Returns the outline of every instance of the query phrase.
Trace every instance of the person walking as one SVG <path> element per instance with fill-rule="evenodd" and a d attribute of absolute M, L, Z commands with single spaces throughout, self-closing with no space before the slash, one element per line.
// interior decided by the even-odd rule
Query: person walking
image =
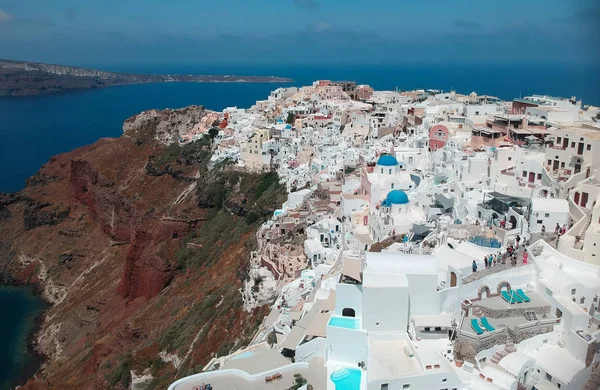
<path fill-rule="evenodd" d="M 543 236 L 545 235 L 545 231 L 546 231 L 545 225 L 542 225 L 541 231 L 541 235 Z"/>
<path fill-rule="evenodd" d="M 527 251 L 524 251 L 523 254 L 523 264 L 528 264 L 528 255 Z"/>
<path fill-rule="evenodd" d="M 520 248 L 519 247 L 519 245 L 521 238 L 517 233 L 515 240 L 516 240 L 516 249 Z"/>
<path fill-rule="evenodd" d="M 498 258 L 497 260 L 497 256 L 495 253 L 493 256 L 493 266 L 496 266 L 497 264 Z"/>
<path fill-rule="evenodd" d="M 477 270 L 477 264 L 475 260 L 473 260 L 472 265 L 472 271 L 474 274 Z"/>
<path fill-rule="evenodd" d="M 555 233 L 557 236 L 560 232 L 560 227 L 559 223 L 557 223 L 555 229 Z"/>
<path fill-rule="evenodd" d="M 489 265 L 487 266 L 492 267 L 493 263 L 493 256 L 491 253 L 488 258 Z"/>
<path fill-rule="evenodd" d="M 485 268 L 488 268 L 488 265 L 487 256 L 484 256 L 484 262 Z"/>

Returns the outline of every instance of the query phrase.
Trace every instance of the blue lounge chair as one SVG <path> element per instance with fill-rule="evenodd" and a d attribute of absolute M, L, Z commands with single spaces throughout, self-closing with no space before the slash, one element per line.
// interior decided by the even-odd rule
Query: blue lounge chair
<path fill-rule="evenodd" d="M 518 303 L 522 303 L 523 301 L 521 297 L 513 290 L 510 291 L 512 292 L 502 291 L 501 294 L 503 298 L 503 299 L 511 304 Z"/>
<path fill-rule="evenodd" d="M 491 332 L 495 330 L 495 329 L 489 322 L 487 318 L 488 317 L 482 317 L 480 320 L 481 324 L 487 331 Z"/>
<path fill-rule="evenodd" d="M 480 328 L 477 319 L 471 319 L 471 326 L 474 331 L 475 331 L 477 335 L 480 335 L 484 333 L 484 330 Z"/>
<path fill-rule="evenodd" d="M 530 302 L 531 300 L 523 291 L 522 289 L 517 289 L 516 291 L 518 295 L 522 298 L 524 302 Z"/>

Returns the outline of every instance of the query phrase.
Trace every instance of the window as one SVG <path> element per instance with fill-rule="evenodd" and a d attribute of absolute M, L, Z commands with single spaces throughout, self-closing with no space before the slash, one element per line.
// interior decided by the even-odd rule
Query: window
<path fill-rule="evenodd" d="M 546 378 L 550 383 L 552 380 L 552 376 L 548 373 L 546 373 Z"/>
<path fill-rule="evenodd" d="M 585 297 L 581 297 L 580 302 L 580 304 L 584 304 L 585 302 Z"/>
<path fill-rule="evenodd" d="M 543 220 L 537 220 L 536 223 L 538 224 L 542 224 L 543 222 Z"/>
<path fill-rule="evenodd" d="M 439 332 L 440 331 L 442 330 L 441 327 L 435 327 L 435 329 L 434 327 L 435 331 Z"/>
<path fill-rule="evenodd" d="M 383 168 L 381 168 L 381 174 L 383 174 Z"/>
<path fill-rule="evenodd" d="M 389 169 L 389 173 L 391 176 L 392 172 L 392 169 Z"/>
<path fill-rule="evenodd" d="M 347 317 L 355 317 L 355 310 L 350 308 L 344 308 L 342 311 L 342 316 Z"/>
<path fill-rule="evenodd" d="M 403 385 L 403 390 L 409 390 L 410 388 L 410 384 L 407 384 Z"/>
<path fill-rule="evenodd" d="M 549 217 L 549 213 L 545 213 L 545 217 L 548 218 Z"/>
<path fill-rule="evenodd" d="M 425 326 L 424 331 L 429 332 L 431 328 L 430 327 L 426 327 Z"/>
<path fill-rule="evenodd" d="M 447 382 L 447 378 L 443 378 L 442 381 L 443 382 Z"/>
<path fill-rule="evenodd" d="M 571 142 L 571 148 L 575 148 L 575 142 Z"/>
<path fill-rule="evenodd" d="M 536 369 L 537 373 L 540 374 L 540 369 Z"/>
<path fill-rule="evenodd" d="M 391 184 L 391 189 L 394 189 L 394 185 L 396 184 L 392 183 Z"/>
<path fill-rule="evenodd" d="M 546 165 L 552 165 L 552 160 L 548 160 L 548 164 Z"/>
<path fill-rule="evenodd" d="M 561 162 L 561 168 L 564 168 L 565 166 L 565 162 Z"/>
<path fill-rule="evenodd" d="M 542 179 L 542 174 L 540 173 L 537 174 L 537 179 L 540 180 Z"/>
<path fill-rule="evenodd" d="M 561 142 L 561 137 L 557 137 L 556 142 L 559 143 Z"/>
<path fill-rule="evenodd" d="M 389 384 L 385 383 L 387 384 L 381 384 L 381 390 L 388 390 L 389 386 Z"/>
<path fill-rule="evenodd" d="M 527 175 L 527 171 L 522 171 L 522 177 L 526 177 Z"/>
<path fill-rule="evenodd" d="M 561 384 L 558 382 L 556 382 L 557 387 L 560 389 L 561 388 Z"/>
<path fill-rule="evenodd" d="M 591 151 L 591 144 L 587 144 L 586 149 L 587 151 Z"/>
<path fill-rule="evenodd" d="M 508 161 L 511 161 L 512 159 L 512 157 L 508 157 Z"/>
<path fill-rule="evenodd" d="M 576 289 L 572 289 L 571 291 L 571 295 L 575 295 L 576 293 Z"/>

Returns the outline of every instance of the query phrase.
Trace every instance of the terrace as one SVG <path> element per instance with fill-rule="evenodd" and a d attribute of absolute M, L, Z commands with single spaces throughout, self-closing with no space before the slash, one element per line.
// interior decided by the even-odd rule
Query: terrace
<path fill-rule="evenodd" d="M 472 302 L 472 309 L 469 314 L 464 320 L 460 329 L 460 335 L 469 339 L 481 341 L 493 335 L 508 334 L 512 336 L 517 336 L 523 332 L 536 331 L 540 333 L 544 333 L 548 331 L 548 327 L 552 327 L 558 323 L 560 319 L 550 313 L 551 305 L 538 294 L 534 292 L 526 292 L 531 301 L 511 304 L 500 296 L 493 296 Z M 483 317 L 487 318 L 487 321 L 493 330 L 486 330 L 484 326 L 480 325 L 481 329 L 485 331 L 478 335 L 471 325 L 471 321 L 475 320 L 480 324 Z"/>

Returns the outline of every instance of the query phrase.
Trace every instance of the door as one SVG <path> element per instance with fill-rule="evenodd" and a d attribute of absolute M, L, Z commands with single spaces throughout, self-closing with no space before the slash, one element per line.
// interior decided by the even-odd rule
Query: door
<path fill-rule="evenodd" d="M 585 208 L 587 204 L 588 198 L 588 193 L 582 191 L 581 202 L 580 206 Z"/>
<path fill-rule="evenodd" d="M 453 272 L 451 272 L 451 273 L 450 287 L 455 287 L 457 283 L 457 277 L 455 273 Z"/>
<path fill-rule="evenodd" d="M 553 165 L 553 171 L 558 169 L 559 167 L 559 162 L 558 160 L 554 160 Z"/>
<path fill-rule="evenodd" d="M 584 143 L 579 143 L 578 145 L 578 149 L 577 154 L 579 155 L 583 155 L 584 147 Z"/>
<path fill-rule="evenodd" d="M 574 168 L 574 172 L 575 174 L 580 172 L 581 170 L 581 164 L 575 164 Z"/>
<path fill-rule="evenodd" d="M 569 140 L 568 138 L 564 138 L 563 141 L 563 149 L 567 149 L 569 144 Z"/>
<path fill-rule="evenodd" d="M 535 179 L 535 174 L 534 172 L 530 172 L 529 175 L 528 179 L 529 183 L 534 183 Z"/>
<path fill-rule="evenodd" d="M 580 197 L 580 193 L 578 192 L 576 192 L 574 196 L 574 202 L 575 204 L 579 204 Z"/>

